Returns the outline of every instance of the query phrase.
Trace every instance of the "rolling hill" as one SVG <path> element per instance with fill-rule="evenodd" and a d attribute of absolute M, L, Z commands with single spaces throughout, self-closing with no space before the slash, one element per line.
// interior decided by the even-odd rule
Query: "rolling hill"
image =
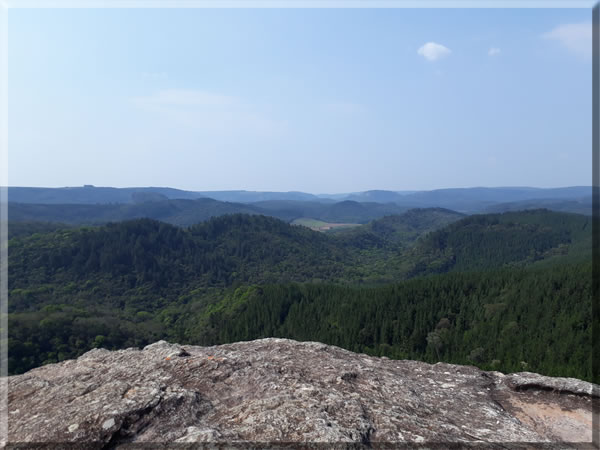
<path fill-rule="evenodd" d="M 435 209 L 408 212 L 400 216 L 385 218 L 360 227 L 365 235 L 377 241 L 378 245 L 369 245 L 289 224 L 275 218 L 258 215 L 237 214 L 215 217 L 187 229 L 145 218 L 93 227 L 71 227 L 25 224 L 9 241 L 9 323 L 10 369 L 12 373 L 79 355 L 93 347 L 119 348 L 144 345 L 165 337 L 183 343 L 215 343 L 243 334 L 249 336 L 287 332 L 300 339 L 327 339 L 334 344 L 344 336 L 354 349 L 399 357 L 408 354 L 421 358 L 433 358 L 436 346 L 428 347 L 428 333 L 439 331 L 436 323 L 455 314 L 466 311 L 461 290 L 481 292 L 481 306 L 464 315 L 482 334 L 489 324 L 481 311 L 501 311 L 507 301 L 527 302 L 513 293 L 500 295 L 510 281 L 526 276 L 516 289 L 537 290 L 536 276 L 520 275 L 524 270 L 553 271 L 569 281 L 556 294 L 556 305 L 576 297 L 564 298 L 574 285 L 587 289 L 571 273 L 591 261 L 591 218 L 544 210 L 462 217 L 453 211 Z M 417 316 L 422 318 L 411 350 L 391 338 L 373 334 L 371 327 L 384 326 L 379 322 L 400 290 L 413 299 L 423 299 L 398 327 L 413 327 Z M 271 285 L 282 286 L 280 301 L 290 301 L 286 315 L 272 303 L 277 295 L 265 296 L 262 311 L 253 296 Z M 454 361 L 471 356 L 478 358 L 472 341 L 460 341 L 462 346 L 446 356 Z M 362 307 L 361 320 L 352 331 L 337 332 L 339 317 L 350 317 Z M 337 287 L 306 296 L 302 289 L 284 287 L 290 283 Z M 538 361 L 542 370 L 563 370 L 570 363 L 549 359 Z M 318 302 L 331 309 L 345 297 L 355 302 L 337 312 L 321 312 Z M 383 284 L 398 283 L 415 276 L 429 276 L 423 281 L 384 289 Z M 288 314 L 297 317 L 295 332 L 282 327 Z M 240 319 L 236 329 L 222 324 L 227 318 Z M 381 296 L 390 296 L 388 306 L 375 307 Z M 442 287 L 433 289 L 438 276 L 445 276 Z M 506 358 L 509 370 L 518 356 L 496 358 Z M 327 335 L 313 327 L 333 327 Z M 579 318 L 581 304 L 571 311 Z M 503 319 L 501 328 L 514 326 Z M 558 286 L 548 277 L 547 287 Z M 457 276 L 462 273 L 474 273 L 463 278 Z M 585 339 L 584 331 L 575 339 Z M 251 316 L 243 311 L 251 307 Z"/>
<path fill-rule="evenodd" d="M 43 204 L 9 203 L 8 209 L 11 221 L 16 222 L 35 221 L 64 223 L 74 225 L 97 225 L 112 222 L 142 218 L 149 218 L 181 226 L 189 226 L 207 220 L 212 217 L 227 214 L 241 213 L 252 214 L 260 214 L 264 212 L 248 205 L 222 202 L 208 198 L 202 198 L 194 200 L 169 200 L 147 201 L 139 203 L 91 204 Z"/>
<path fill-rule="evenodd" d="M 265 192 L 240 190 L 220 191 L 189 191 L 159 187 L 120 188 L 85 186 L 81 187 L 51 188 L 8 187 L 8 198 L 10 202 L 41 204 L 90 204 L 135 203 L 140 196 L 159 196 L 164 200 L 210 198 L 224 202 L 243 203 L 290 201 L 293 209 L 299 208 L 293 202 L 304 202 L 329 204 L 339 202 L 350 201 L 362 204 L 368 203 L 395 204 L 403 210 L 414 208 L 439 207 L 467 213 L 485 212 L 494 205 L 539 200 L 536 207 L 546 207 L 553 210 L 555 202 L 559 208 L 561 202 L 579 201 L 591 195 L 591 187 L 579 186 L 559 188 L 503 187 L 488 188 L 484 187 L 441 189 L 426 191 L 406 191 L 372 190 L 362 192 L 318 195 L 296 191 L 286 192 Z M 388 214 L 395 214 L 399 211 L 389 211 Z M 306 205 L 313 209 L 315 205 Z M 547 199 L 555 200 L 550 203 Z"/>
<path fill-rule="evenodd" d="M 495 204 L 487 208 L 486 212 L 492 213 L 497 212 L 515 211 L 533 209 L 540 209 L 542 208 L 560 212 L 566 212 L 592 216 L 592 196 L 588 196 L 577 199 L 560 199 L 554 198 L 527 200 Z"/>
<path fill-rule="evenodd" d="M 469 216 L 425 236 L 405 255 L 406 261 L 410 261 L 413 267 L 409 271 L 410 276 L 428 273 L 439 273 L 451 271 L 462 271 L 483 270 L 509 266 L 522 266 L 547 261 L 566 259 L 581 260 L 591 259 L 592 218 L 577 214 L 555 212 L 544 209 Z"/>
<path fill-rule="evenodd" d="M 137 203 L 90 204 L 37 204 L 9 202 L 8 208 L 11 222 L 56 222 L 75 225 L 96 225 L 111 222 L 143 218 L 149 218 L 180 226 L 188 226 L 207 220 L 212 217 L 236 213 L 268 215 L 290 222 L 296 219 L 306 217 L 328 222 L 365 223 L 385 215 L 401 213 L 405 209 L 393 204 L 361 203 L 348 201 L 333 203 L 304 202 L 285 200 L 250 203 L 238 203 L 224 202 L 208 198 L 202 198 L 194 200 L 176 199 L 164 200 L 155 196 L 148 200 L 149 194 L 137 197 Z"/>
<path fill-rule="evenodd" d="M 53 188 L 33 187 L 8 187 L 8 202 L 23 203 L 46 204 L 98 204 L 121 203 L 131 203 L 134 201 L 133 194 L 138 193 L 154 193 L 159 194 L 168 199 L 197 199 L 205 196 L 195 192 L 163 187 L 144 187 L 124 188 L 85 186 L 80 186 L 76 187 Z"/>
<path fill-rule="evenodd" d="M 591 187 L 573 187 L 545 189 L 524 187 L 488 188 L 480 188 L 458 188 L 416 192 L 402 197 L 397 203 L 402 206 L 417 207 L 441 207 L 467 213 L 483 212 L 494 205 L 500 203 L 517 202 L 527 200 L 535 200 L 549 198 L 565 200 L 572 200 L 591 195 Z"/>
<path fill-rule="evenodd" d="M 335 232 L 335 237 L 344 243 L 362 248 L 368 247 L 369 244 L 377 246 L 404 246 L 412 244 L 419 237 L 429 232 L 443 227 L 466 216 L 455 211 L 439 208 L 426 208 L 424 209 L 412 209 L 397 215 L 384 216 L 358 228 L 340 230 Z"/>

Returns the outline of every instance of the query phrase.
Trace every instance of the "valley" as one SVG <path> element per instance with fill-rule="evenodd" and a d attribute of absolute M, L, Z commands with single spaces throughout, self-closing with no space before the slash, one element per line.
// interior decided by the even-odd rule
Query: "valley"
<path fill-rule="evenodd" d="M 361 225 L 357 223 L 331 223 L 309 218 L 300 218 L 290 222 L 294 225 L 301 225 L 309 228 L 315 231 L 329 232 L 333 232 L 337 230 L 351 228 L 356 227 Z"/>
<path fill-rule="evenodd" d="M 325 232 L 315 231 L 305 226 L 322 227 L 325 221 L 303 220 L 291 223 L 261 214 L 223 214 L 185 228 L 145 217 L 93 226 L 31 221 L 9 223 L 9 371 L 18 374 L 37 366 L 73 358 L 96 346 L 112 349 L 140 347 L 161 339 L 183 344 L 208 345 L 267 337 L 315 340 L 367 354 L 433 362 L 438 360 L 509 372 L 526 369 L 549 375 L 590 379 L 591 299 L 591 217 L 542 209 L 491 214 L 468 215 L 441 208 L 421 208 Z M 552 342 L 552 353 L 540 351 Z"/>

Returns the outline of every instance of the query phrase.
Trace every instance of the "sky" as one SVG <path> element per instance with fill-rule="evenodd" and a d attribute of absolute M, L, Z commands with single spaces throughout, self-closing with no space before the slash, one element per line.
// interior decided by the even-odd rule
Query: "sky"
<path fill-rule="evenodd" d="M 592 109 L 591 11 L 583 9 L 10 9 L 8 17 L 8 169 L 10 186 L 166 186 L 190 190 L 220 190 L 301 191 L 315 193 L 355 192 L 372 189 L 409 190 L 483 186 L 525 186 L 548 187 L 591 185 Z"/>

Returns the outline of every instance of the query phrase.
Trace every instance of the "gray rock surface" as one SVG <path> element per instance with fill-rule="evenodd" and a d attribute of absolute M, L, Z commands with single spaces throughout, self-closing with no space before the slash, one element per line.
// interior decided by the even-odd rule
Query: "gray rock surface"
<path fill-rule="evenodd" d="M 211 347 L 182 346 L 161 341 L 143 348 L 114 351 L 95 349 L 76 359 L 46 366 L 9 378 L 8 405 L 2 405 L 9 418 L 9 443 L 35 442 L 82 443 L 82 448 L 111 447 L 144 442 L 185 443 L 256 442 L 260 448 L 272 442 L 335 443 L 342 447 L 376 446 L 380 443 L 483 443 L 546 442 L 549 448 L 568 448 L 567 442 L 591 442 L 592 398 L 598 395 L 598 386 L 574 379 L 546 377 L 531 373 L 504 375 L 498 372 L 486 372 L 470 366 L 402 361 L 371 357 L 319 343 L 270 338 Z"/>

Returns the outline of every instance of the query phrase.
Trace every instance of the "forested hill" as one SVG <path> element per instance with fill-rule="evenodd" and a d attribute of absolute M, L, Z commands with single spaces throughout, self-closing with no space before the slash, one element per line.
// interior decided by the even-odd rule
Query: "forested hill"
<path fill-rule="evenodd" d="M 267 282 L 324 280 L 341 279 L 344 262 L 349 260 L 348 251 L 323 235 L 303 227 L 293 226 L 271 217 L 243 215 L 220 216 L 186 229 L 148 219 L 114 223 L 99 227 L 70 228 L 10 241 L 9 264 L 9 277 L 11 288 L 24 288 L 47 283 L 54 285 L 66 282 L 84 283 L 91 279 L 110 281 L 115 287 L 110 291 L 117 291 L 124 287 L 134 288 L 148 284 L 158 289 L 172 289 L 178 285 L 226 286 L 233 282 Z M 11 300 L 11 308 L 17 307 L 20 303 L 16 298 Z"/>
<path fill-rule="evenodd" d="M 422 209 L 412 209 L 397 215 L 390 215 L 374 220 L 363 226 L 335 231 L 334 236 L 341 242 L 361 248 L 366 248 L 374 246 L 391 246 L 396 245 L 400 247 L 410 245 L 421 236 L 431 231 L 439 229 L 464 217 L 464 214 L 441 208 L 426 208 Z"/>
<path fill-rule="evenodd" d="M 417 279 L 383 287 L 370 289 L 324 285 L 283 285 L 241 288 L 227 296 L 193 325 L 185 325 L 192 340 L 209 343 L 230 342 L 271 336 L 317 341 L 340 346 L 354 351 L 401 359 L 417 359 L 431 362 L 442 361 L 460 364 L 475 364 L 488 370 L 515 371 L 529 370 L 551 375 L 576 377 L 591 380 L 591 344 L 592 334 L 591 311 L 591 261 L 573 265 L 559 265 L 546 270 L 506 269 L 481 273 L 457 273 Z"/>
<path fill-rule="evenodd" d="M 591 238 L 589 217 L 541 211 L 526 212 L 466 217 L 418 239 L 415 244 L 396 242 L 395 227 L 383 228 L 379 246 L 365 247 L 299 226 L 294 226 L 271 217 L 238 214 L 218 217 L 186 229 L 149 219 L 141 219 L 92 227 L 55 228 L 51 225 L 27 225 L 32 234 L 26 232 L 9 240 L 9 330 L 11 341 L 11 371 L 22 371 L 43 363 L 75 356 L 94 346 L 114 348 L 143 345 L 163 337 L 182 342 L 216 339 L 214 333 L 205 335 L 207 317 L 217 310 L 229 309 L 248 298 L 241 294 L 228 303 L 221 303 L 228 291 L 240 287 L 244 293 L 247 286 L 295 282 L 355 286 L 397 282 L 413 276 L 449 271 L 488 271 L 492 274 L 502 268 L 535 266 L 543 262 L 558 269 L 568 263 L 584 264 L 590 260 Z M 432 295 L 428 314 L 437 314 L 435 297 L 447 295 L 428 291 L 419 296 Z M 398 218 L 382 220 L 385 225 L 397 224 Z M 264 309 L 265 319 L 276 313 Z M 376 224 L 364 226 L 368 230 L 379 229 Z M 373 290 L 374 300 L 382 291 Z M 422 219 L 425 227 L 430 223 Z"/>
<path fill-rule="evenodd" d="M 516 202 L 500 203 L 487 208 L 484 212 L 488 213 L 525 210 L 530 209 L 538 209 L 543 208 L 560 212 L 569 212 L 591 216 L 593 211 L 592 196 L 590 195 L 581 198 L 571 199 L 543 199 L 525 200 Z"/>
<path fill-rule="evenodd" d="M 61 229 L 71 228 L 71 226 L 63 223 L 57 222 L 31 221 L 20 222 L 8 221 L 8 238 L 10 239 L 26 237 L 35 234 L 52 232 Z"/>
<path fill-rule="evenodd" d="M 208 345 L 272 336 L 324 342 L 360 352 L 395 358 L 473 364 L 483 368 L 510 372 L 528 370 L 550 375 L 575 377 L 591 381 L 591 262 L 575 265 L 558 265 L 546 270 L 507 269 L 483 273 L 453 273 L 418 279 L 378 288 L 346 287 L 322 284 L 292 284 L 242 287 L 218 292 L 196 290 L 165 303 L 153 303 L 145 296 L 137 296 L 138 302 L 123 307 L 107 306 L 110 294 L 101 289 L 95 294 L 65 290 L 66 297 L 55 298 L 53 303 L 9 315 L 9 371 L 19 373 L 42 364 L 75 357 L 94 347 L 114 349 L 146 345 L 162 338 L 183 344 Z M 49 295 L 48 287 L 30 295 Z"/>
<path fill-rule="evenodd" d="M 426 235 L 406 257 L 414 262 L 414 268 L 410 272 L 412 276 L 427 273 L 439 273 L 454 270 L 482 270 L 496 268 L 508 265 L 525 265 L 544 260 L 567 259 L 580 260 L 586 258 L 591 258 L 592 217 L 569 213 L 561 213 L 545 210 L 529 210 L 525 211 L 470 216 Z"/>
<path fill-rule="evenodd" d="M 364 203 L 349 201 L 323 203 L 303 201 L 267 201 L 248 204 L 218 201 L 210 198 L 202 198 L 193 200 L 185 199 L 165 199 L 147 194 L 139 195 L 140 203 L 88 204 L 37 204 L 8 202 L 10 221 L 18 222 L 35 221 L 65 223 L 75 225 L 94 225 L 139 218 L 149 218 L 181 226 L 190 226 L 217 216 L 240 213 L 272 216 L 288 222 L 305 217 L 331 222 L 364 223 L 387 215 L 403 213 L 407 209 L 394 204 Z"/>
<path fill-rule="evenodd" d="M 266 201 L 251 203 L 250 206 L 259 208 L 267 214 L 291 221 L 294 219 L 303 217 L 316 219 L 332 223 L 357 223 L 364 224 L 376 219 L 389 215 L 396 215 L 404 212 L 408 209 L 392 203 L 360 202 L 347 200 L 335 202 L 286 201 L 282 200 L 276 201 Z"/>
<path fill-rule="evenodd" d="M 424 236 L 411 248 L 411 234 L 405 243 L 401 238 L 408 222 L 421 223 L 414 216 L 429 216 L 423 212 L 382 219 L 364 227 L 377 241 L 377 246 L 364 246 L 364 240 L 340 239 L 264 216 L 235 214 L 217 217 L 186 229 L 147 219 L 116 223 L 98 227 L 67 228 L 10 240 L 9 257 L 9 277 L 11 286 L 23 288 L 38 284 L 82 280 L 95 276 L 133 287 L 151 283 L 157 287 L 175 286 L 179 283 L 207 286 L 226 286 L 232 283 L 253 283 L 299 281 L 329 281 L 349 283 L 367 280 L 391 281 L 421 274 L 445 272 L 451 270 L 475 270 L 499 268 L 509 264 L 523 265 L 545 259 L 566 256 L 584 258 L 591 242 L 591 226 L 589 217 L 541 210 L 467 217 Z M 433 217 L 442 214 L 443 220 L 456 219 L 456 214 L 434 210 Z M 425 229 L 431 224 L 425 220 Z"/>
<path fill-rule="evenodd" d="M 253 214 L 264 214 L 263 210 L 243 204 L 223 202 L 207 198 L 192 200 L 184 199 L 145 201 L 138 203 L 88 204 L 35 204 L 10 202 L 8 206 L 10 220 L 14 222 L 28 222 L 35 221 L 64 223 L 74 225 L 94 225 L 141 218 L 148 218 L 182 226 L 189 226 L 209 219 L 215 216 L 238 213 Z"/>

